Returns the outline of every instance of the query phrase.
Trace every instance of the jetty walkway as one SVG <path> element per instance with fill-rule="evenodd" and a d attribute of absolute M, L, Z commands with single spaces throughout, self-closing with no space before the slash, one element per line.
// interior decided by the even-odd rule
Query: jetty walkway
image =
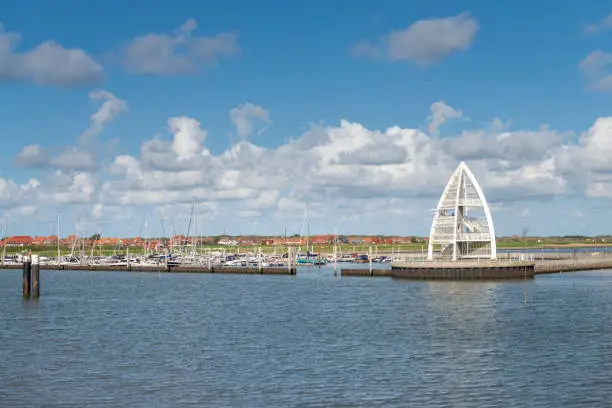
<path fill-rule="evenodd" d="M 513 254 L 513 258 L 507 257 L 496 260 L 464 260 L 455 262 L 447 261 L 429 261 L 415 258 L 393 263 L 390 269 L 377 269 L 373 267 L 364 269 L 342 268 L 341 276 L 381 276 L 414 279 L 468 280 L 489 279 L 515 279 L 532 278 L 536 275 L 589 270 L 612 269 L 612 253 L 594 252 L 592 253 L 573 253 Z"/>

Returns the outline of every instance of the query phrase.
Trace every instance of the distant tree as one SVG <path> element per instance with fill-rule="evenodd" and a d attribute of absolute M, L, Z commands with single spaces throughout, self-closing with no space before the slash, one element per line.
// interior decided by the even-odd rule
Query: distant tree
<path fill-rule="evenodd" d="M 338 241 L 341 243 L 345 244 L 348 243 L 348 238 L 344 235 L 339 235 L 338 237 Z"/>
<path fill-rule="evenodd" d="M 101 236 L 101 234 L 97 233 L 98 234 L 94 234 L 88 238 L 90 239 L 88 240 L 97 241 L 95 240 L 100 240 Z"/>
<path fill-rule="evenodd" d="M 298 238 L 301 236 L 298 234 L 294 234 L 289 237 L 293 238 Z"/>

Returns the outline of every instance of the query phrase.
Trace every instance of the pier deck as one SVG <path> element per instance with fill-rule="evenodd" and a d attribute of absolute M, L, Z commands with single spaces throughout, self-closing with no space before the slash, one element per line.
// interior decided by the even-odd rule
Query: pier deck
<path fill-rule="evenodd" d="M 286 267 L 265 267 L 259 268 L 245 267 L 211 266 L 210 270 L 207 266 L 203 265 L 197 266 L 175 266 L 167 267 L 164 265 L 129 265 L 131 266 L 121 265 L 51 265 L 40 265 L 40 270 L 57 270 L 76 271 L 125 272 L 153 272 L 176 273 L 206 273 L 229 274 L 252 274 L 275 275 L 295 275 L 296 271 L 295 267 L 291 268 Z M 0 266 L 0 269 L 20 269 L 22 264 L 5 264 Z"/>

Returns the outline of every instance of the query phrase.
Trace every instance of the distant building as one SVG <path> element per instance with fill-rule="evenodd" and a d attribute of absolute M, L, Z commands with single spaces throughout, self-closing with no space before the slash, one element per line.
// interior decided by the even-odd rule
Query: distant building
<path fill-rule="evenodd" d="M 34 241 L 32 237 L 28 236 L 11 236 L 2 241 L 2 244 L 6 244 L 6 246 L 15 247 L 20 247 L 31 246 L 33 241 Z"/>
<path fill-rule="evenodd" d="M 227 246 L 233 246 L 238 245 L 238 241 L 236 240 L 231 239 L 227 238 L 223 238 L 218 241 L 219 246 L 220 245 Z"/>

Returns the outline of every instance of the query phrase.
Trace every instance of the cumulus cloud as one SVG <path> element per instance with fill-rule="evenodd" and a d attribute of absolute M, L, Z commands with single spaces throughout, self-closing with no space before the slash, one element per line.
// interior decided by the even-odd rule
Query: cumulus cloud
<path fill-rule="evenodd" d="M 69 170 L 93 170 L 96 166 L 96 162 L 94 156 L 90 153 L 79 149 L 75 147 L 71 147 L 54 156 L 51 149 L 46 149 L 38 145 L 27 145 L 19 152 L 15 159 L 16 164 L 26 167 L 35 168 L 43 168 L 48 167 Z"/>
<path fill-rule="evenodd" d="M 612 13 L 604 18 L 597 22 L 586 25 L 583 30 L 585 35 L 595 35 L 612 28 Z"/>
<path fill-rule="evenodd" d="M 189 19 L 172 34 L 158 33 L 152 33 L 140 36 L 134 39 L 124 48 L 122 57 L 123 63 L 129 72 L 137 74 L 172 75 L 194 73 L 200 71 L 203 67 L 213 65 L 221 58 L 233 56 L 239 53 L 238 37 L 237 33 L 225 32 L 212 36 L 198 36 L 193 34 L 198 25 L 195 19 Z"/>
<path fill-rule="evenodd" d="M 439 136 L 439 127 L 443 124 L 450 119 L 460 119 L 463 117 L 463 113 L 461 110 L 457 110 L 448 105 L 443 101 L 438 101 L 440 102 L 435 102 L 430 106 L 431 114 L 429 121 L 428 129 L 431 134 L 435 136 Z"/>
<path fill-rule="evenodd" d="M 610 69 L 612 66 L 612 54 L 600 50 L 589 53 L 580 63 L 579 67 L 588 79 L 587 89 L 594 91 L 605 92 L 612 91 L 612 70 Z"/>
<path fill-rule="evenodd" d="M 76 48 L 65 48 L 61 45 L 51 40 L 39 44 L 28 51 L 18 52 L 16 49 L 21 39 L 21 34 L 6 31 L 0 23 L 0 81 L 27 81 L 43 85 L 72 86 L 91 84 L 99 82 L 104 78 L 103 67 L 95 61 L 83 50 Z"/>
<path fill-rule="evenodd" d="M 96 190 L 97 182 L 96 178 L 93 174 L 84 172 L 76 172 L 66 173 L 59 170 L 53 174 L 53 178 L 49 180 L 50 184 L 38 190 L 38 201 L 41 203 L 68 205 L 91 203 L 94 197 Z"/>
<path fill-rule="evenodd" d="M 579 66 L 583 72 L 590 74 L 599 74 L 612 63 L 612 54 L 600 50 L 589 53 L 582 61 Z"/>
<path fill-rule="evenodd" d="M 95 139 L 103 130 L 105 126 L 127 109 L 126 103 L 109 92 L 101 90 L 97 90 L 90 93 L 89 98 L 94 101 L 103 100 L 101 107 L 90 117 L 90 125 L 79 137 L 79 147 L 69 147 L 58 153 L 58 147 L 45 147 L 35 144 L 24 146 L 15 158 L 15 163 L 21 166 L 33 168 L 53 168 L 68 171 L 94 171 L 98 165 L 94 152 L 95 146 Z"/>
<path fill-rule="evenodd" d="M 27 206 L 31 205 L 35 201 L 36 194 L 40 186 L 40 182 L 34 178 L 30 179 L 26 184 L 19 185 L 14 181 L 0 177 L 0 205 L 3 209 Z"/>
<path fill-rule="evenodd" d="M 229 116 L 236 129 L 237 134 L 241 140 L 246 140 L 253 134 L 254 128 L 254 123 L 270 124 L 269 112 L 260 106 L 249 103 L 237 107 L 232 109 Z M 259 129 L 258 134 L 260 134 L 266 127 Z"/>
<path fill-rule="evenodd" d="M 466 50 L 470 48 L 478 31 L 479 27 L 478 21 L 467 13 L 462 13 L 456 16 L 421 20 L 414 23 L 404 30 L 391 32 L 374 43 L 364 40 L 355 45 L 350 51 L 355 57 L 383 58 L 392 61 L 409 61 L 424 66 L 437 62 L 453 52 Z"/>
<path fill-rule="evenodd" d="M 545 126 L 534 129 L 515 129 L 497 119 L 487 128 L 463 130 L 440 138 L 435 133 L 445 120 L 463 118 L 463 112 L 440 101 L 432 104 L 429 130 L 392 126 L 380 130 L 368 128 L 358 122 L 343 120 L 336 124 L 314 126 L 301 135 L 276 146 L 263 147 L 245 139 L 232 144 L 223 151 L 214 153 L 208 149 L 208 133 L 196 118 L 181 116 L 168 118 L 166 132 L 144 142 L 137 153 L 117 155 L 109 166 L 96 171 L 65 169 L 55 163 L 56 170 L 24 186 L 7 180 L 0 188 L 3 197 L 28 197 L 27 204 L 76 206 L 86 206 L 87 213 L 96 220 L 113 217 L 123 208 L 123 217 L 142 216 L 142 206 L 164 208 L 166 214 L 176 208 L 188 208 L 195 198 L 202 204 L 202 212 L 213 226 L 236 221 L 234 228 L 245 233 L 256 226 L 270 232 L 271 226 L 301 219 L 307 202 L 312 210 L 313 230 L 329 231 L 336 224 L 342 228 L 354 227 L 355 220 L 380 225 L 391 223 L 390 228 L 405 219 L 425 226 L 430 222 L 425 210 L 433 206 L 450 176 L 460 161 L 466 160 L 483 187 L 488 200 L 510 216 L 537 215 L 538 201 L 553 200 L 561 194 L 602 198 L 612 197 L 612 168 L 607 159 L 612 153 L 612 118 L 600 118 L 586 131 L 577 138 L 570 132 L 561 132 Z M 33 145 L 22 150 L 22 159 L 49 166 L 41 157 L 41 147 Z M 76 162 L 69 154 L 64 160 Z"/>
<path fill-rule="evenodd" d="M 228 202 L 244 210 L 282 211 L 296 202 L 316 202 L 328 198 L 361 200 L 376 197 L 418 198 L 437 196 L 460 159 L 449 140 L 438 139 L 418 130 L 392 127 L 382 131 L 368 129 L 358 123 L 343 121 L 337 126 L 318 127 L 287 143 L 272 149 L 266 149 L 245 141 L 238 143 L 219 155 L 202 154 L 204 137 L 188 138 L 189 156 L 182 156 L 167 148 L 163 148 L 164 160 L 150 161 L 149 148 L 141 151 L 141 158 L 125 155 L 117 157 L 113 166 L 115 177 L 103 183 L 102 195 L 108 203 L 161 205 L 197 199 Z M 493 196 L 512 201 L 526 198 L 545 199 L 563 193 L 567 182 L 556 172 L 554 153 L 562 144 L 563 137 L 543 127 L 540 131 L 477 135 L 480 141 L 491 140 L 483 154 L 478 144 L 466 143 L 462 154 L 469 155 L 471 148 L 483 156 L 472 161 Z M 153 140 L 167 146 L 176 143 L 178 132 L 174 132 L 174 141 Z M 199 124 L 194 121 L 188 134 L 198 133 Z M 182 160 L 197 160 L 189 165 L 182 164 Z M 510 164 L 500 166 L 500 159 Z M 150 146 L 151 140 L 143 145 Z"/>
<path fill-rule="evenodd" d="M 202 130 L 198 121 L 187 117 L 178 117 L 169 119 L 168 124 L 170 129 L 174 135 L 174 139 L 172 148 L 178 160 L 181 161 L 188 159 L 200 154 L 201 155 L 203 151 L 201 146 L 207 136 L 206 131 Z"/>
<path fill-rule="evenodd" d="M 122 113 L 126 111 L 127 107 L 126 102 L 118 98 L 113 94 L 107 91 L 101 90 L 94 90 L 89 95 L 90 100 L 95 101 L 104 101 L 100 107 L 90 118 L 90 126 L 84 131 L 80 137 L 80 141 L 87 143 L 99 135 L 107 124 L 115 119 Z"/>

